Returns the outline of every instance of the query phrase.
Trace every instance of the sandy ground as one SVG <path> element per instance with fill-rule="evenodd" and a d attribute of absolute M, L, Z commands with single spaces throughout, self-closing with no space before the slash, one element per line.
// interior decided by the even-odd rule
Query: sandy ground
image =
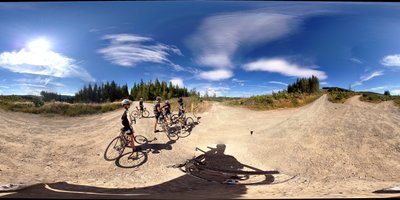
<path fill-rule="evenodd" d="M 0 193 L 0 197 L 124 198 L 280 198 L 359 197 L 399 197 L 400 194 L 377 194 L 372 191 L 400 184 L 400 109 L 394 106 L 393 102 L 384 102 L 377 105 L 358 101 L 359 96 L 353 97 L 343 104 L 329 103 L 326 94 L 311 104 L 298 108 L 263 111 L 252 111 L 241 108 L 227 107 L 215 102 L 210 110 L 201 114 L 201 121 L 186 138 L 181 138 L 170 142 L 164 132 L 153 133 L 154 118 L 139 119 L 134 128 L 137 133 L 151 139 L 157 137 L 148 148 L 146 160 L 139 166 L 132 168 L 124 168 L 124 155 L 118 163 L 104 160 L 103 153 L 110 140 L 118 134 L 121 126 L 120 118 L 123 109 L 99 115 L 73 118 L 57 117 L 51 118 L 29 114 L 0 111 L 0 184 L 15 183 L 43 183 L 16 192 Z M 271 183 L 252 185 L 227 185 L 209 182 L 187 175 L 177 169 L 166 167 L 183 161 L 201 153 L 195 147 L 207 150 L 207 146 L 216 147 L 217 144 L 226 144 L 225 154 L 235 158 L 240 163 L 264 170 L 278 169 L 281 174 L 274 176 L 275 180 Z M 145 104 L 147 108 L 151 110 L 151 104 Z"/>

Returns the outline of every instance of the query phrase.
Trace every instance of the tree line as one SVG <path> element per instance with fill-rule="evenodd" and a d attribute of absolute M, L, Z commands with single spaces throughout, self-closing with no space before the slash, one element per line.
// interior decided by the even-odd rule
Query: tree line
<path fill-rule="evenodd" d="M 168 85 L 166 81 L 164 81 L 160 82 L 157 78 L 153 83 L 151 80 L 146 83 L 142 80 L 137 84 L 135 82 L 131 90 L 130 96 L 131 100 L 138 100 L 143 97 L 143 100 L 155 100 L 157 96 L 159 96 L 163 99 L 168 99 L 180 97 L 196 96 L 200 96 L 200 95 L 196 90 L 195 88 L 190 90 L 190 91 L 185 87 L 179 87 L 179 85 L 174 85 L 170 81 Z"/>
<path fill-rule="evenodd" d="M 309 78 L 305 78 L 297 79 L 298 80 L 294 83 L 288 85 L 287 89 L 288 93 L 310 93 L 308 94 L 319 92 L 319 81 L 317 77 L 313 75 L 313 76 Z"/>
<path fill-rule="evenodd" d="M 81 90 L 76 93 L 74 98 L 74 102 L 96 102 L 100 103 L 103 102 L 111 102 L 122 99 L 127 98 L 131 100 L 139 100 L 141 97 L 144 100 L 155 100 L 158 95 L 164 99 L 168 99 L 180 97 L 197 96 L 201 96 L 195 89 L 189 90 L 184 87 L 179 87 L 178 85 L 174 85 L 170 82 L 168 86 L 166 81 L 160 82 L 157 78 L 154 82 L 150 80 L 146 83 L 142 80 L 138 83 L 135 82 L 129 93 L 127 84 L 121 86 L 116 84 L 115 81 L 104 83 L 100 85 L 94 84 L 85 85 Z"/>
<path fill-rule="evenodd" d="M 104 102 L 111 102 L 129 97 L 128 87 L 127 84 L 121 86 L 116 84 L 115 81 L 103 83 L 99 85 L 98 86 L 96 82 L 93 86 L 90 84 L 86 86 L 86 85 L 79 91 L 75 94 L 74 101 L 75 102 L 95 102 L 99 103 Z"/>

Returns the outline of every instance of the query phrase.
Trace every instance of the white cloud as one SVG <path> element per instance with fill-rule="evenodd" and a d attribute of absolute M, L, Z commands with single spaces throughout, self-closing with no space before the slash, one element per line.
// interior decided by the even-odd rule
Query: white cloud
<path fill-rule="evenodd" d="M 47 50 L 45 51 L 36 51 L 24 48 L 17 52 L 4 52 L 0 54 L 0 67 L 17 73 L 21 73 L 50 76 L 63 78 L 68 77 L 78 77 L 86 81 L 95 81 L 95 79 L 84 69 L 76 65 L 76 63 L 74 59 L 67 57 L 55 52 Z"/>
<path fill-rule="evenodd" d="M 367 89 L 364 90 L 368 91 L 373 91 L 382 90 L 386 88 L 387 87 L 381 86 L 377 87 Z"/>
<path fill-rule="evenodd" d="M 148 62 L 158 63 L 165 64 L 172 66 L 176 71 L 182 71 L 185 69 L 183 67 L 170 61 L 167 57 L 176 54 L 182 56 L 181 51 L 176 47 L 171 45 L 167 45 L 160 43 L 155 42 L 152 38 L 140 36 L 132 34 L 117 34 L 113 35 L 106 35 L 102 37 L 102 39 L 110 41 L 110 44 L 106 47 L 98 50 L 99 53 L 103 54 L 104 58 L 114 64 L 126 67 L 133 67 L 139 63 Z"/>
<path fill-rule="evenodd" d="M 0 88 L 9 89 L 11 87 L 5 86 L 0 86 Z"/>
<path fill-rule="evenodd" d="M 363 64 L 363 63 L 360 59 L 354 58 L 350 58 L 350 62 L 351 61 L 358 64 Z"/>
<path fill-rule="evenodd" d="M 201 72 L 197 74 L 197 77 L 203 79 L 214 81 L 222 80 L 231 78 L 233 75 L 233 74 L 230 70 L 218 69 L 219 70 L 214 70 L 205 72 Z"/>
<path fill-rule="evenodd" d="M 390 94 L 393 95 L 400 95 L 400 89 L 393 89 L 395 90 L 390 90 Z"/>
<path fill-rule="evenodd" d="M 288 84 L 286 83 L 281 82 L 277 81 L 269 81 L 269 83 L 276 84 L 285 85 L 283 86 L 288 86 Z"/>
<path fill-rule="evenodd" d="M 174 78 L 169 81 L 174 85 L 177 85 L 182 88 L 183 86 L 184 88 L 184 84 L 182 79 L 180 78 Z"/>
<path fill-rule="evenodd" d="M 220 68 L 233 68 L 232 59 L 233 56 L 239 47 L 247 46 L 251 46 L 272 41 L 282 37 L 288 34 L 295 29 L 299 19 L 292 15 L 275 13 L 263 11 L 254 11 L 252 12 L 236 12 L 218 15 L 209 17 L 204 20 L 198 29 L 197 33 L 190 37 L 188 41 L 190 46 L 198 53 L 197 62 L 202 65 Z"/>
<path fill-rule="evenodd" d="M 275 73 L 279 73 L 285 76 L 287 76 L 305 78 L 311 77 L 313 75 L 317 77 L 321 80 L 327 79 L 327 74 L 326 76 L 325 72 L 309 68 L 307 68 L 301 67 L 295 64 L 290 63 L 283 59 L 275 58 L 277 59 L 260 59 L 254 62 L 251 62 L 243 65 L 243 68 L 248 71 L 265 71 Z"/>
<path fill-rule="evenodd" d="M 395 55 L 390 55 L 386 56 L 381 60 L 381 64 L 385 66 L 392 67 L 400 67 L 400 54 L 393 54 Z"/>
<path fill-rule="evenodd" d="M 379 71 L 375 71 L 371 73 L 367 74 L 361 76 L 359 81 L 357 81 L 353 84 L 351 86 L 353 87 L 362 85 L 363 83 L 364 82 L 372 79 L 372 78 L 384 75 L 383 71 L 381 70 Z"/>
<path fill-rule="evenodd" d="M 320 82 L 321 85 L 328 85 L 330 83 L 326 82 Z"/>

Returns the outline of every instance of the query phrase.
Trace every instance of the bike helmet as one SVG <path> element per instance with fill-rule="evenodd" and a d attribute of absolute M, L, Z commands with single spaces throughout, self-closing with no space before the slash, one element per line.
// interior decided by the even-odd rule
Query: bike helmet
<path fill-rule="evenodd" d="M 182 102 L 183 101 L 182 97 L 179 97 L 178 102 Z"/>
<path fill-rule="evenodd" d="M 165 100 L 165 103 L 169 103 L 169 101 L 167 100 Z"/>
<path fill-rule="evenodd" d="M 140 100 L 143 100 L 143 98 L 140 98 Z"/>
<path fill-rule="evenodd" d="M 123 101 L 122 99 L 121 105 L 130 105 L 130 103 L 131 103 L 129 99 L 124 99 Z"/>
<path fill-rule="evenodd" d="M 160 102 L 161 101 L 161 97 L 158 96 L 156 99 L 156 101 Z"/>

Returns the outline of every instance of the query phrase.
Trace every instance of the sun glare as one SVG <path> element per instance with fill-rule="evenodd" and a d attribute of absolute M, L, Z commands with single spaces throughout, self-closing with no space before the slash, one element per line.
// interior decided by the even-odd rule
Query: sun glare
<path fill-rule="evenodd" d="M 29 49 L 34 52 L 44 52 L 49 50 L 50 46 L 49 42 L 47 40 L 43 39 L 38 39 L 33 41 L 28 44 Z"/>

